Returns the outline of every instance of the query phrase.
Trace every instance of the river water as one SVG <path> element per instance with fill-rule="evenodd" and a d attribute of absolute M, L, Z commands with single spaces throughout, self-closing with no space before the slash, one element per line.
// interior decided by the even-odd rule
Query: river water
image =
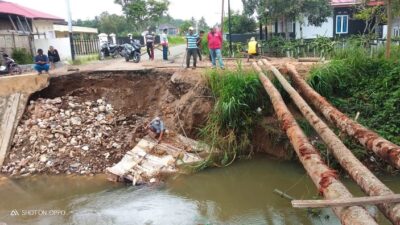
<path fill-rule="evenodd" d="M 0 225 L 32 225 L 36 224 L 45 225 L 63 224 L 90 225 L 107 225 L 111 224 L 132 225 L 140 224 L 151 225 L 167 225 L 230 224 L 235 225 L 260 224 L 301 224 L 310 225 L 340 224 L 331 210 L 325 209 L 313 216 L 305 209 L 293 209 L 289 201 L 273 193 L 274 188 L 282 190 L 297 199 L 311 199 L 315 197 L 317 192 L 313 184 L 301 166 L 292 162 L 281 162 L 260 155 L 257 159 L 240 161 L 229 167 L 209 169 L 196 174 L 173 177 L 161 186 L 147 187 L 133 187 L 128 185 L 109 183 L 105 176 L 85 177 L 45 176 L 38 176 L 14 180 L 0 178 Z M 400 193 L 400 177 L 380 177 L 394 191 Z M 362 195 L 359 189 L 348 180 L 344 180 L 346 184 L 357 197 Z M 389 224 L 379 213 L 378 218 L 380 224 Z"/>

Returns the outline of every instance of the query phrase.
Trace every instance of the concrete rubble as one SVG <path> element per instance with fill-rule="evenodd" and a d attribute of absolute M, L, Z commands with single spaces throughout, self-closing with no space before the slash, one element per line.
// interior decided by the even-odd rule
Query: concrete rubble
<path fill-rule="evenodd" d="M 92 101 L 88 101 L 76 96 L 65 96 L 52 99 L 39 99 L 35 101 L 31 101 L 24 116 L 21 121 L 14 136 L 12 148 L 0 172 L 14 176 L 25 176 L 36 173 L 59 174 L 74 174 L 91 175 L 104 172 L 105 168 L 109 167 L 120 160 L 124 154 L 134 146 L 135 133 L 144 132 L 143 127 L 146 118 L 134 115 L 128 119 L 117 111 L 103 98 Z"/>

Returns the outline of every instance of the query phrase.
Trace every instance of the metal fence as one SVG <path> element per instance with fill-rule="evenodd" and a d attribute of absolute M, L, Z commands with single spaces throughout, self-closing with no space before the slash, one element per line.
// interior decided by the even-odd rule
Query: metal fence
<path fill-rule="evenodd" d="M 100 44 L 99 39 L 74 39 L 73 44 L 76 56 L 77 55 L 81 55 L 98 54 L 100 50 Z"/>

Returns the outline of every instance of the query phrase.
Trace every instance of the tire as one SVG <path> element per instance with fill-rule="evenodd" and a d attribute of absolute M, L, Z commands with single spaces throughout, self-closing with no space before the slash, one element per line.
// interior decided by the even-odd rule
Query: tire
<path fill-rule="evenodd" d="M 12 67 L 11 66 L 10 73 L 12 75 L 18 75 L 22 73 L 22 69 L 17 65 L 16 65 Z"/>
<path fill-rule="evenodd" d="M 136 52 L 135 51 L 133 58 L 134 63 L 139 63 L 141 58 L 141 57 L 140 53 Z"/>
<path fill-rule="evenodd" d="M 104 60 L 105 58 L 105 53 L 102 51 L 100 51 L 99 55 L 100 55 L 99 59 L 100 57 L 100 60 Z"/>

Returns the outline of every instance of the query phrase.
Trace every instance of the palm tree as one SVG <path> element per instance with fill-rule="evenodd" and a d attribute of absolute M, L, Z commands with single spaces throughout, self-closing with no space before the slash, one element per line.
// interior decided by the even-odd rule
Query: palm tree
<path fill-rule="evenodd" d="M 342 142 L 330 128 L 323 122 L 294 88 L 289 83 L 277 69 L 270 63 L 266 59 L 261 60 L 279 81 L 303 115 L 313 127 L 328 147 L 328 148 L 340 164 L 360 187 L 366 193 L 371 196 L 376 196 L 393 195 L 394 193 L 387 187 L 367 168 L 362 164 Z M 395 224 L 400 224 L 400 204 L 385 204 L 377 205 L 384 215 Z"/>
<path fill-rule="evenodd" d="M 354 121 L 334 107 L 313 89 L 309 86 L 305 80 L 300 77 L 293 65 L 287 65 L 286 67 L 291 79 L 307 101 L 311 103 L 327 120 L 335 125 L 343 132 L 347 133 L 348 135 L 356 140 L 363 146 L 391 164 L 393 166 L 400 169 L 400 146 L 397 145 L 385 139 L 374 132 Z"/>
<path fill-rule="evenodd" d="M 293 146 L 295 151 L 304 167 L 314 183 L 326 199 L 352 198 L 352 194 L 347 189 L 338 179 L 335 171 L 328 167 L 322 159 L 319 153 L 308 140 L 307 138 L 286 106 L 279 92 L 265 75 L 260 67 L 255 63 L 253 63 L 253 67 L 259 74 L 259 78 L 270 97 L 273 107 L 280 122 L 289 139 Z M 351 207 L 337 207 L 333 208 L 334 212 L 340 219 L 342 224 L 358 224 L 362 225 L 369 224 L 377 224 L 375 221 L 364 208 L 357 206 L 353 206 Z"/>

